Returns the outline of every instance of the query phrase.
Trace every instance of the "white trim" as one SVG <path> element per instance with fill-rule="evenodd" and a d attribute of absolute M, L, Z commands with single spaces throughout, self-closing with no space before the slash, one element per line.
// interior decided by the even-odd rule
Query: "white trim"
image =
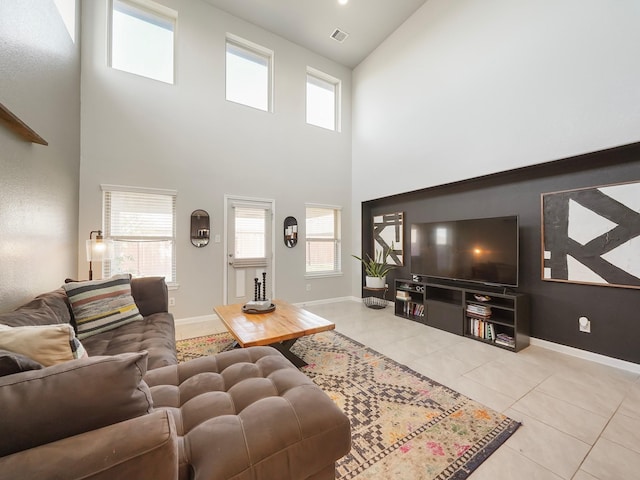
<path fill-rule="evenodd" d="M 164 20 L 172 24 L 173 43 L 172 48 L 173 61 L 172 64 L 172 77 L 170 82 L 127 70 L 123 70 L 113 67 L 112 61 L 113 51 L 113 22 L 114 0 L 109 0 L 107 7 L 108 26 L 107 39 L 107 61 L 108 67 L 155 81 L 159 81 L 171 85 L 176 85 L 177 69 L 177 49 L 178 11 L 175 10 L 151 0 L 117 0 L 122 3 L 127 4 L 133 9 L 137 9 L 157 18 Z"/>
<path fill-rule="evenodd" d="M 319 272 L 315 273 L 313 272 L 309 272 L 305 273 L 305 279 L 323 278 L 334 277 L 340 277 L 344 275 L 342 271 L 338 271 L 334 272 Z"/>
<path fill-rule="evenodd" d="M 123 3 L 126 3 L 132 6 L 139 8 L 148 10 L 149 12 L 160 16 L 164 16 L 172 20 L 176 21 L 178 17 L 178 12 L 168 7 L 151 0 L 119 0 Z"/>
<path fill-rule="evenodd" d="M 274 113 L 275 109 L 275 90 L 274 86 L 275 54 L 274 50 L 268 48 L 240 37 L 231 33 L 227 32 L 225 38 L 225 99 L 234 103 L 238 103 L 255 109 L 269 113 Z M 227 43 L 246 50 L 260 56 L 266 57 L 268 72 L 268 89 L 267 110 L 262 110 L 261 108 L 233 101 L 226 98 L 226 65 Z"/>
<path fill-rule="evenodd" d="M 640 373 L 640 364 L 630 362 L 583 350 L 576 348 L 531 337 L 530 340 L 530 344 L 536 346 L 575 357 L 612 367 L 628 371 L 636 374 Z"/>
<path fill-rule="evenodd" d="M 317 78 L 333 85 L 334 87 L 334 123 L 335 123 L 333 131 L 340 133 L 342 125 L 342 81 L 338 78 L 332 76 L 313 67 L 307 66 L 307 75 Z M 319 125 L 311 124 L 310 125 L 318 126 Z M 306 118 L 306 111 L 305 116 Z"/>
<path fill-rule="evenodd" d="M 228 223 L 228 210 L 229 206 L 245 202 L 254 206 L 261 203 L 265 205 L 270 205 L 272 215 L 271 222 L 272 237 L 271 254 L 271 278 L 273 298 L 277 298 L 276 291 L 276 227 L 275 223 L 276 213 L 276 204 L 275 199 L 262 198 L 228 194 L 224 194 L 223 209 L 223 220 L 224 224 L 223 239 L 224 265 L 223 263 L 223 305 L 227 305 L 228 289 Z"/>
<path fill-rule="evenodd" d="M 314 203 L 305 203 L 305 209 L 308 208 L 313 208 L 332 209 L 341 211 L 343 207 L 335 205 L 324 204 Z"/>
<path fill-rule="evenodd" d="M 292 304 L 299 307 L 311 306 L 314 305 L 319 305 L 331 303 L 348 301 L 361 302 L 361 299 L 353 296 L 349 296 L 345 297 L 340 297 L 324 299 L 319 300 L 305 301 Z"/>
<path fill-rule="evenodd" d="M 148 194 L 169 195 L 177 196 L 178 191 L 173 189 L 163 189 L 143 187 L 103 184 L 100 185 L 102 191 L 118 191 L 123 192 L 144 193 Z"/>
<path fill-rule="evenodd" d="M 217 314 L 209 314 L 200 316 L 192 317 L 187 317 L 175 320 L 176 325 L 182 326 L 195 323 L 199 323 L 207 321 L 214 321 L 218 322 L 220 319 Z"/>

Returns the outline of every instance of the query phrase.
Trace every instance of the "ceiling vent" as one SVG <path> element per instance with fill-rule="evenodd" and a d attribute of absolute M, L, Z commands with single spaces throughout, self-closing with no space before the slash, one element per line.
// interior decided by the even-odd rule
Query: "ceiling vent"
<path fill-rule="evenodd" d="M 348 33 L 343 31 L 338 28 L 336 28 L 330 36 L 333 39 L 340 43 L 343 43 L 344 41 L 349 35 Z"/>

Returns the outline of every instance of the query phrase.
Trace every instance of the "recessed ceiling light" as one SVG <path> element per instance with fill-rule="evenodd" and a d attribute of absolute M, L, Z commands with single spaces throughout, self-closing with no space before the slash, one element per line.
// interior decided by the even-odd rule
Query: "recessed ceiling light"
<path fill-rule="evenodd" d="M 338 0 L 338 3 L 341 5 L 346 5 L 348 2 L 348 0 Z"/>

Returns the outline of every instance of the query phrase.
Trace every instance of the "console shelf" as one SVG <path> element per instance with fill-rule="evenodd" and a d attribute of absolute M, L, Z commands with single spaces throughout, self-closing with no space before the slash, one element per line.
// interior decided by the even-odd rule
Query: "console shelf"
<path fill-rule="evenodd" d="M 512 351 L 518 351 L 529 345 L 530 311 L 528 295 L 520 293 L 497 293 L 486 290 L 446 284 L 399 279 L 395 281 L 395 315 L 406 318 L 456 334 Z"/>

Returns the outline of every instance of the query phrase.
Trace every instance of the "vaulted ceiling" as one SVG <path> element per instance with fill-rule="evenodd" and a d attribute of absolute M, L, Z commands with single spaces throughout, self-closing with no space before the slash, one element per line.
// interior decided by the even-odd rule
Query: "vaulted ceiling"
<path fill-rule="evenodd" d="M 207 2 L 235 16 L 261 27 L 297 44 L 348 67 L 354 68 L 408 18 L 424 4 L 426 0 L 349 0 L 346 5 L 340 5 L 337 0 L 204 0 Z M 348 33 L 348 37 L 341 43 L 330 37 L 336 29 Z"/>

